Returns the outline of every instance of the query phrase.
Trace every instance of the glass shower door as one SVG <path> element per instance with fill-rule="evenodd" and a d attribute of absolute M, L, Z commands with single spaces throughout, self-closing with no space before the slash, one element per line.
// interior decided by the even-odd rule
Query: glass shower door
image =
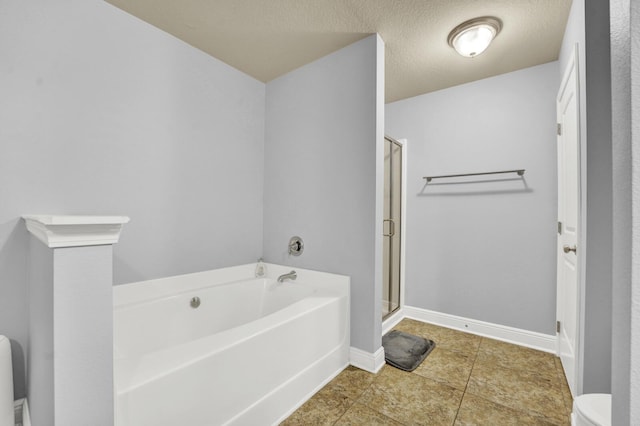
<path fill-rule="evenodd" d="M 400 280 L 401 228 L 402 162 L 402 145 L 396 141 L 385 137 L 384 184 L 384 212 L 383 235 L 383 290 L 382 313 L 384 319 L 397 310 L 400 306 Z"/>

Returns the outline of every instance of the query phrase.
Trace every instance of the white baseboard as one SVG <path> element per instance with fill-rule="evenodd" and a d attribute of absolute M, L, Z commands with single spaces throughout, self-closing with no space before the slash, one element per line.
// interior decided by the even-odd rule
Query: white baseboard
<path fill-rule="evenodd" d="M 555 335 L 549 335 L 506 326 L 471 319 L 409 306 L 403 306 L 404 317 L 413 319 L 482 336 L 515 344 L 550 353 L 556 353 L 556 343 L 557 339 Z"/>
<path fill-rule="evenodd" d="M 350 364 L 364 370 L 372 373 L 376 373 L 385 365 L 384 347 L 380 347 L 375 353 L 370 353 L 354 347 L 350 347 Z"/>
<path fill-rule="evenodd" d="M 383 321 L 382 326 L 382 333 L 383 337 L 386 334 L 402 320 L 405 316 L 403 309 L 404 308 L 400 308 L 385 320 Z"/>

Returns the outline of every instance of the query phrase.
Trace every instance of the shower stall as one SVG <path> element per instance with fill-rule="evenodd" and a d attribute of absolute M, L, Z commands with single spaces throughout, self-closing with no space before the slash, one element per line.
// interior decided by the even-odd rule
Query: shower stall
<path fill-rule="evenodd" d="M 383 291 L 382 310 L 383 320 L 399 309 L 400 302 L 401 269 L 402 207 L 403 145 L 399 142 L 385 136 L 384 151 L 384 212 L 383 235 Z"/>

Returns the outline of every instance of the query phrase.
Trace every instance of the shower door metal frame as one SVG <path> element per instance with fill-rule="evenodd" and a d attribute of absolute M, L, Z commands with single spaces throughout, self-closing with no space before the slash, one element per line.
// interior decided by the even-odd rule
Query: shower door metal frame
<path fill-rule="evenodd" d="M 397 146 L 400 150 L 400 171 L 399 176 L 400 182 L 398 194 L 394 194 L 400 198 L 399 207 L 400 210 L 397 215 L 393 214 L 383 220 L 384 223 L 389 223 L 388 233 L 385 233 L 384 224 L 383 225 L 383 238 L 393 238 L 394 234 L 399 234 L 398 255 L 398 263 L 395 267 L 397 271 L 392 268 L 393 264 L 392 258 L 393 254 L 391 241 L 390 248 L 387 258 L 382 260 L 389 263 L 388 274 L 386 278 L 388 282 L 389 299 L 394 299 L 391 297 L 393 282 L 393 274 L 398 273 L 398 296 L 397 307 L 391 310 L 393 300 L 386 301 L 389 305 L 389 312 L 383 315 L 383 322 L 402 309 L 404 302 L 404 279 L 405 239 L 406 189 L 405 191 L 406 177 L 406 140 L 399 141 L 385 135 L 385 141 L 391 142 L 392 146 Z M 394 172 L 392 159 L 390 158 L 389 163 L 390 171 L 389 169 L 390 187 L 393 187 Z M 396 224 L 393 218 L 399 219 L 400 225 Z M 390 201 L 390 209 L 393 209 L 393 203 Z M 390 150 L 390 155 L 393 155 L 392 150 Z M 384 296 L 382 302 L 385 303 Z"/>

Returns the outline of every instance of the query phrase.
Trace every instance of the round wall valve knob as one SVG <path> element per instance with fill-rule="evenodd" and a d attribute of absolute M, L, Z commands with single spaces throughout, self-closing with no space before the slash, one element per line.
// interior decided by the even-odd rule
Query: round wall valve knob
<path fill-rule="evenodd" d="M 301 238 L 297 236 L 295 236 L 290 239 L 288 249 L 289 254 L 295 256 L 300 256 L 302 253 L 304 249 L 304 244 Z"/>

